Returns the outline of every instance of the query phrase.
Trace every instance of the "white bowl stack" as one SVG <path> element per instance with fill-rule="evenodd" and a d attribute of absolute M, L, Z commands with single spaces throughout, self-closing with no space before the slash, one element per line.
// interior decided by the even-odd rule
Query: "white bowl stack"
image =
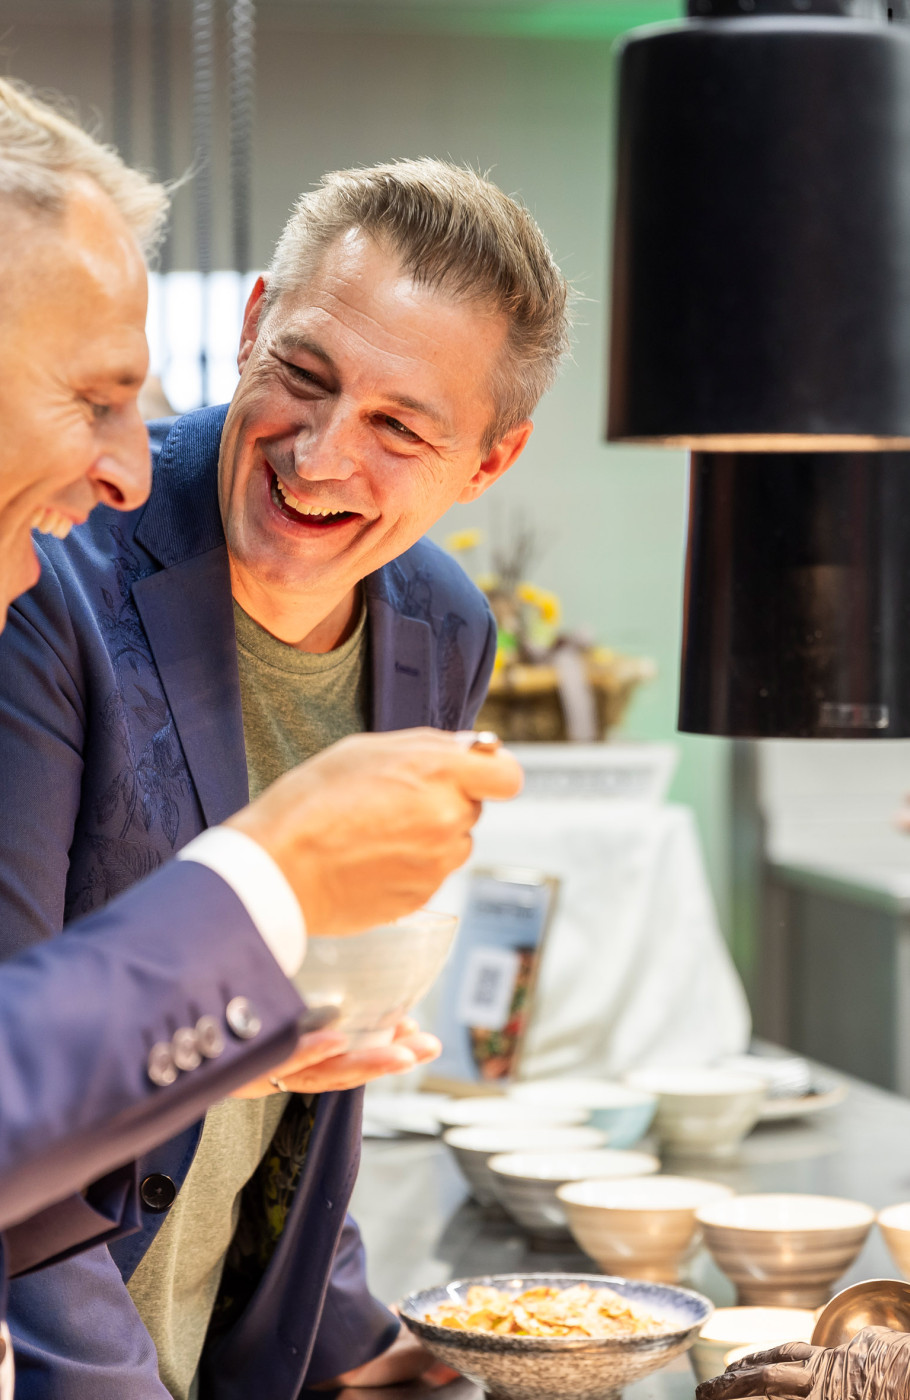
<path fill-rule="evenodd" d="M 469 1186 L 474 1197 L 480 1205 L 491 1206 L 498 1202 L 494 1177 L 488 1167 L 489 1160 L 497 1154 L 514 1152 L 551 1154 L 598 1149 L 604 1146 L 605 1134 L 588 1126 L 533 1125 L 512 1123 L 500 1126 L 495 1124 L 452 1127 L 444 1133 L 443 1140 L 453 1155 Z"/>
<path fill-rule="evenodd" d="M 559 1238 L 568 1235 L 568 1224 L 564 1207 L 557 1197 L 557 1189 L 568 1182 L 595 1179 L 614 1179 L 649 1175 L 659 1171 L 660 1161 L 650 1154 L 606 1149 L 564 1153 L 500 1153 L 489 1160 L 488 1165 L 500 1203 L 519 1224 L 533 1235 L 543 1238 Z"/>

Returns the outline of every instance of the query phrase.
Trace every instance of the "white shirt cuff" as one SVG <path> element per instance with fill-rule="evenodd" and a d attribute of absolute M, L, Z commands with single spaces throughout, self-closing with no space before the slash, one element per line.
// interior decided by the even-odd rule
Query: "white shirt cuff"
<path fill-rule="evenodd" d="M 5 1323 L 0 1322 L 0 1338 L 5 1343 L 4 1356 L 0 1364 L 0 1400 L 13 1400 L 14 1384 L 14 1370 L 12 1346 L 9 1332 Z"/>
<path fill-rule="evenodd" d="M 176 859 L 191 860 L 209 867 L 231 887 L 243 904 L 275 959 L 287 977 L 293 977 L 302 965 L 306 944 L 306 926 L 299 903 L 284 874 L 266 850 L 250 837 L 232 827 L 216 826 L 208 829 L 181 849 Z"/>

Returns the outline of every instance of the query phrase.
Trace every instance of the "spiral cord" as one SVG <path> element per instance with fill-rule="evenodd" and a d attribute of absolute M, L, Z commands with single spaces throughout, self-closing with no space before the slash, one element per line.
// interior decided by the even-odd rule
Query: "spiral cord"
<path fill-rule="evenodd" d="M 249 271 L 251 260 L 252 137 L 253 133 L 255 92 L 255 0 L 231 0 L 230 25 L 230 68 L 229 87 L 230 109 L 230 157 L 233 261 L 235 269 L 242 275 Z"/>
<path fill-rule="evenodd" d="M 215 65 L 215 21 L 214 0 L 193 0 L 192 21 L 193 81 L 193 141 L 196 253 L 197 264 L 202 283 L 200 362 L 201 402 L 204 407 L 209 403 L 209 370 L 207 350 L 209 295 L 208 280 L 212 271 L 213 182 L 213 144 Z"/>

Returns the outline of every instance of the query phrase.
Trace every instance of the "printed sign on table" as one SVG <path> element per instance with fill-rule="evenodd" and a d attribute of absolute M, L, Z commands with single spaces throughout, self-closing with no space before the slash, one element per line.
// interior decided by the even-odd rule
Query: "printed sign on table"
<path fill-rule="evenodd" d="M 466 1083 L 484 1083 L 493 1088 L 515 1076 L 519 1066 L 523 1039 L 532 1013 L 534 988 L 546 937 L 552 918 L 559 882 L 555 877 L 528 870 L 495 869 L 473 871 L 453 954 L 440 991 L 437 1031 L 444 1048 L 427 1087 L 454 1087 Z"/>

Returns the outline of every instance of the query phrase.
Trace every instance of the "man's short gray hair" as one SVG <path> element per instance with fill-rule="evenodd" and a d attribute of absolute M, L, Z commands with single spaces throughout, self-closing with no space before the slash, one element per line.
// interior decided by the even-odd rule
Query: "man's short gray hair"
<path fill-rule="evenodd" d="M 300 196 L 276 247 L 267 278 L 268 305 L 273 305 L 283 292 L 302 286 L 316 269 L 324 252 L 343 234 L 356 227 L 398 255 L 415 282 L 484 305 L 507 316 L 510 330 L 494 387 L 494 416 L 483 445 L 487 451 L 512 428 L 530 416 L 543 393 L 551 386 L 569 346 L 568 287 L 535 220 L 525 206 L 471 169 L 426 157 L 326 174 L 316 189 Z"/>
<path fill-rule="evenodd" d="M 24 84 L 0 78 L 0 194 L 41 213 L 53 216 L 62 214 L 75 177 L 88 177 L 111 199 L 145 254 L 150 255 L 158 245 L 167 217 L 170 197 L 164 187 L 126 165 L 114 148 L 102 144 L 54 107 L 36 97 Z"/>

